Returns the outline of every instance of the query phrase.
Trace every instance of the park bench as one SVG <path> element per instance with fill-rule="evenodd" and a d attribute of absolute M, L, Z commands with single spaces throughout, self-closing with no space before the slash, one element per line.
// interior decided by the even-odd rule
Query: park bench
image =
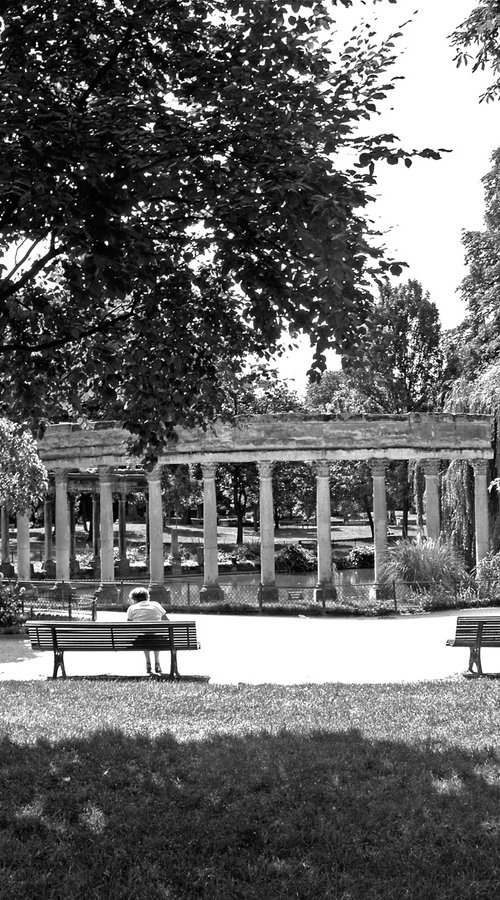
<path fill-rule="evenodd" d="M 195 621 L 164 621 L 148 623 L 127 622 L 55 621 L 32 621 L 27 622 L 29 637 L 33 650 L 53 651 L 54 657 L 53 679 L 57 677 L 58 670 L 61 669 L 62 677 L 67 677 L 64 662 L 64 652 L 69 651 L 136 651 L 149 650 L 170 651 L 171 655 L 170 678 L 180 678 L 177 663 L 177 651 L 182 650 L 197 650 L 200 646 L 197 641 Z"/>
<path fill-rule="evenodd" d="M 470 651 L 468 671 L 474 673 L 473 667 L 476 666 L 476 675 L 483 675 L 481 660 L 481 647 L 500 647 L 500 617 L 496 616 L 479 617 L 475 616 L 467 617 L 457 617 L 455 638 L 447 640 L 447 646 L 460 647 L 468 647 Z"/>

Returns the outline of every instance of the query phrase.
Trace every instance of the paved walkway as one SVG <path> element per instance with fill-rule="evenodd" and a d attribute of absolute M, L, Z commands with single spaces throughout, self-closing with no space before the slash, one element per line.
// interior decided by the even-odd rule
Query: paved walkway
<path fill-rule="evenodd" d="M 340 618 L 335 619 L 219 616 L 211 615 L 196 616 L 198 638 L 202 646 L 200 651 L 179 653 L 180 674 L 207 677 L 211 683 L 271 683 L 284 684 L 338 682 L 353 683 L 388 683 L 438 679 L 459 674 L 467 668 L 468 649 L 446 647 L 446 640 L 453 637 L 457 612 L 382 619 Z M 0 680 L 44 680 L 52 675 L 52 653 L 34 652 L 25 636 L 0 636 Z M 67 675 L 94 675 L 137 676 L 144 673 L 143 653 L 106 653 L 78 652 L 65 654 Z M 485 649 L 482 654 L 484 671 L 500 672 L 498 651 Z M 101 613 L 99 620 L 123 619 L 121 614 Z M 500 607 L 480 612 L 489 615 L 500 615 Z M 163 668 L 168 671 L 170 654 L 164 653 Z M 470 610 L 459 614 L 474 615 L 476 611 Z M 171 614 L 172 619 L 184 618 Z"/>

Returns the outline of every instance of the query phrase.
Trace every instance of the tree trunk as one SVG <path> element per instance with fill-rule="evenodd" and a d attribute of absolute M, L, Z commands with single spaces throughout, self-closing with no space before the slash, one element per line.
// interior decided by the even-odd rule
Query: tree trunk
<path fill-rule="evenodd" d="M 368 518 L 369 526 L 370 527 L 372 540 L 374 540 L 374 525 L 372 512 L 368 496 L 365 494 L 363 497 L 364 508 Z"/>
<path fill-rule="evenodd" d="M 420 533 L 423 533 L 424 519 L 424 502 L 425 480 L 422 466 L 416 463 L 414 468 L 413 477 L 413 487 L 416 512 L 416 521 L 417 527 Z"/>
<path fill-rule="evenodd" d="M 247 498 L 246 493 L 241 484 L 239 472 L 235 469 L 233 485 L 233 502 L 234 510 L 237 521 L 237 527 L 236 544 L 239 545 L 243 544 L 244 517 L 246 512 L 247 502 Z"/>
<path fill-rule="evenodd" d="M 406 460 L 401 462 L 398 472 L 400 486 L 402 505 L 402 538 L 405 539 L 408 537 L 409 530 L 408 526 L 409 522 L 410 496 L 410 487 L 408 479 L 408 461 Z"/>

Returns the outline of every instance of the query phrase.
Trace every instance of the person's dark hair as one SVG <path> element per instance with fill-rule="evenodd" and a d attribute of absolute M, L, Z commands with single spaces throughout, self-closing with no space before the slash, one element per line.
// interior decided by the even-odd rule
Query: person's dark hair
<path fill-rule="evenodd" d="M 131 590 L 129 596 L 129 600 L 131 604 L 145 601 L 150 599 L 149 591 L 145 588 L 139 587 Z"/>

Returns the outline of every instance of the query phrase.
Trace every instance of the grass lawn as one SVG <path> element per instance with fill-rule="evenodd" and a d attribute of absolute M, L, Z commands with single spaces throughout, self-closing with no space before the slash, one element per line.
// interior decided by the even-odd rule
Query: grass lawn
<path fill-rule="evenodd" d="M 101 898 L 163 900 L 256 898 L 334 898 L 340 900 L 452 900 L 493 900 L 500 895 L 500 681 L 461 679 L 415 685 L 212 686 L 193 682 L 149 684 L 142 680 L 69 679 L 64 683 L 0 683 L 0 895 L 3 900 Z"/>

